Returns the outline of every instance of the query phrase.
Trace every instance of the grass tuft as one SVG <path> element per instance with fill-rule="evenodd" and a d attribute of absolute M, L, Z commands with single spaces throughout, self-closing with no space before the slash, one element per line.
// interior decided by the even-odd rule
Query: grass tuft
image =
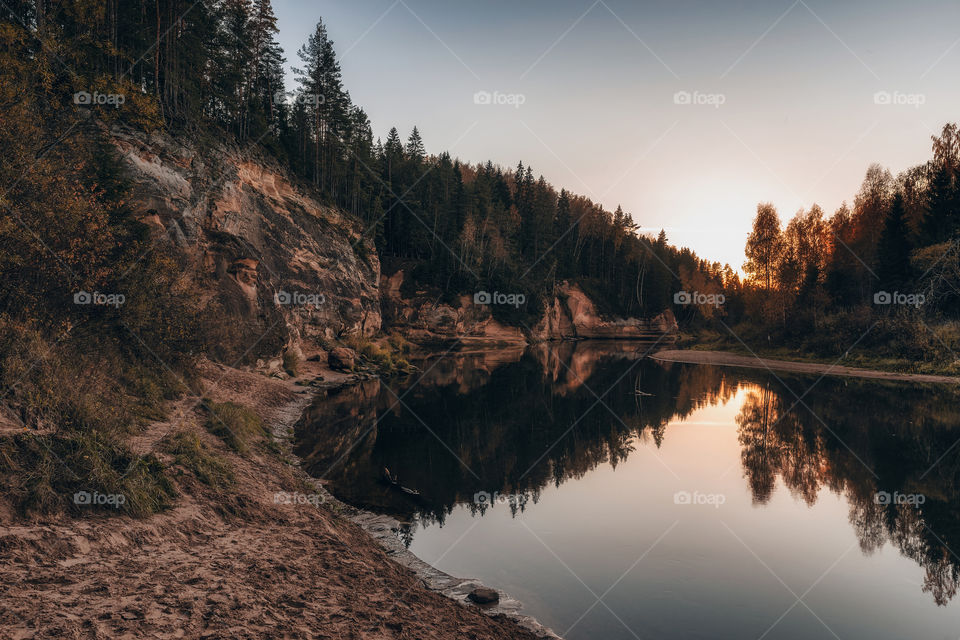
<path fill-rule="evenodd" d="M 235 477 L 232 468 L 226 460 L 207 449 L 196 434 L 182 431 L 167 437 L 164 444 L 167 451 L 175 456 L 175 462 L 188 470 L 203 483 L 215 489 L 221 489 L 234 485 Z"/>
<path fill-rule="evenodd" d="M 231 402 L 217 403 L 205 398 L 201 405 L 209 412 L 205 425 L 208 430 L 222 440 L 233 450 L 242 454 L 246 453 L 253 442 L 259 439 L 266 438 L 269 434 L 261 418 L 253 411 L 241 405 Z"/>
<path fill-rule="evenodd" d="M 136 456 L 125 447 L 97 432 L 72 432 L 47 436 L 24 432 L 4 439 L 0 444 L 0 473 L 16 508 L 23 515 L 33 512 L 48 513 L 67 511 L 78 514 L 93 510 L 142 516 L 158 512 L 168 507 L 177 492 L 166 474 L 164 466 L 154 455 Z M 111 496 L 109 502 L 96 502 L 98 496 Z M 93 500 L 85 501 L 83 495 L 94 496 Z"/>

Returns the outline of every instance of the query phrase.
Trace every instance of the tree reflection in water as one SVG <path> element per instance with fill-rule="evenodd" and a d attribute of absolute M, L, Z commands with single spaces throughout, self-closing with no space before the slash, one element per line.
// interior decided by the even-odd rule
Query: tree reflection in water
<path fill-rule="evenodd" d="M 639 446 L 661 446 L 671 424 L 706 406 L 727 402 L 742 388 L 746 394 L 736 420 L 743 469 L 755 506 L 769 503 L 779 479 L 796 499 L 813 506 L 822 488 L 846 498 L 862 552 L 869 555 L 889 542 L 927 570 L 923 590 L 943 605 L 956 594 L 960 561 L 949 549 L 958 538 L 957 482 L 960 471 L 960 447 L 951 448 L 960 436 L 960 413 L 950 389 L 834 378 L 815 379 L 698 365 L 663 365 L 643 357 L 649 346 L 637 343 L 585 342 L 539 345 L 523 350 L 461 354 L 423 363 L 424 373 L 402 381 L 374 381 L 328 393 L 313 405 L 297 429 L 297 451 L 311 474 L 324 478 L 337 496 L 360 507 L 391 514 L 411 524 L 403 533 L 410 544 L 416 523 L 441 523 L 457 504 L 465 504 L 479 517 L 489 506 L 474 500 L 480 492 L 513 496 L 506 506 L 516 515 L 537 502 L 543 488 L 581 477 L 602 464 L 619 465 Z M 878 503 L 878 493 L 924 495 L 924 504 Z M 384 466 L 404 485 L 421 493 L 412 497 L 381 481 Z"/>
<path fill-rule="evenodd" d="M 960 457 L 953 446 L 960 437 L 960 415 L 952 389 L 862 382 L 843 379 L 824 379 L 799 404 L 790 389 L 802 395 L 807 386 L 797 380 L 760 380 L 749 392 L 737 418 L 743 468 L 756 503 L 764 503 L 770 499 L 778 475 L 792 494 L 813 505 L 822 486 L 845 497 L 850 508 L 849 520 L 857 534 L 862 552 L 870 555 L 889 542 L 926 569 L 923 591 L 931 593 L 937 604 L 944 605 L 957 594 L 960 559 L 950 550 L 958 539 L 958 476 Z M 898 495 L 924 496 L 922 504 L 897 503 L 884 497 Z"/>

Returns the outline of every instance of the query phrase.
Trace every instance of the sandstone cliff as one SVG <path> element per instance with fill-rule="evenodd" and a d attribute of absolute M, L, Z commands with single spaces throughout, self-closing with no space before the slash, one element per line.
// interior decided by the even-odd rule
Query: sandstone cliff
<path fill-rule="evenodd" d="M 459 296 L 456 307 L 439 301 L 438 297 L 424 290 L 406 298 L 401 291 L 405 276 L 403 269 L 384 280 L 381 297 L 381 302 L 385 327 L 398 331 L 415 341 L 445 341 L 459 339 L 463 342 L 508 343 L 524 343 L 526 339 L 521 328 L 506 326 L 494 319 L 489 306 L 475 304 L 470 296 Z"/>
<path fill-rule="evenodd" d="M 540 340 L 571 339 L 637 339 L 656 338 L 665 333 L 675 333 L 678 328 L 675 317 L 669 309 L 650 319 L 626 318 L 602 318 L 592 300 L 574 283 L 564 281 L 557 289 L 555 295 L 547 304 L 543 318 L 533 329 L 533 338 Z"/>
<path fill-rule="evenodd" d="M 169 138 L 126 135 L 114 130 L 111 137 L 120 153 L 134 191 L 131 200 L 139 217 L 153 229 L 156 241 L 171 241 L 183 250 L 187 261 L 183 268 L 195 282 L 205 305 L 213 305 L 219 326 L 212 330 L 222 336 L 220 357 L 231 359 L 249 350 L 253 356 L 276 356 L 286 348 L 298 352 L 304 339 L 357 333 L 368 336 L 378 333 L 381 325 L 379 295 L 380 268 L 375 248 L 354 219 L 313 199 L 306 189 L 300 189 L 270 160 L 226 146 L 202 154 Z"/>
<path fill-rule="evenodd" d="M 425 290 L 405 297 L 401 291 L 405 276 L 402 269 L 384 280 L 381 298 L 384 326 L 403 333 L 412 340 L 427 341 L 433 340 L 448 341 L 458 339 L 466 343 L 473 341 L 496 342 L 515 342 L 584 339 L 653 339 L 662 335 L 676 332 L 678 327 L 672 312 L 668 310 L 651 319 L 623 318 L 603 318 L 592 301 L 575 283 L 564 282 L 559 285 L 554 296 L 546 302 L 543 316 L 533 327 L 522 328 L 505 326 L 494 319 L 489 306 L 475 303 L 470 296 L 460 296 L 455 306 L 441 301 L 438 297 Z"/>

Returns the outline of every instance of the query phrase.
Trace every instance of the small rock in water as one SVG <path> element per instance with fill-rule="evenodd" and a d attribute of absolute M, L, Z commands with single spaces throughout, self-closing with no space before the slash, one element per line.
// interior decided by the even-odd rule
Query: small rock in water
<path fill-rule="evenodd" d="M 487 604 L 494 603 L 499 601 L 499 593 L 494 589 L 483 587 L 479 587 L 469 593 L 468 598 L 472 601 L 478 604 Z"/>

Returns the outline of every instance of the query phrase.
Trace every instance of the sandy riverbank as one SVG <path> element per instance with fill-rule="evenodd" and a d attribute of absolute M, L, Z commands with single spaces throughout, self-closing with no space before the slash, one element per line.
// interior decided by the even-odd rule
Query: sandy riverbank
<path fill-rule="evenodd" d="M 679 350 L 663 350 L 653 354 L 649 357 L 662 361 L 764 369 L 787 372 L 852 377 L 891 381 L 905 381 L 927 383 L 939 383 L 956 384 L 960 383 L 960 378 L 951 376 L 897 373 L 818 363 L 789 361 L 741 355 L 717 351 Z"/>
<path fill-rule="evenodd" d="M 14 515 L 9 505 L 0 504 L 0 638 L 307 638 L 532 640 L 536 636 L 503 616 L 492 617 L 428 589 L 419 575 L 392 560 L 391 554 L 355 523 L 338 513 L 338 505 L 298 500 L 318 493 L 289 456 L 289 442 L 281 441 L 280 451 L 261 445 L 237 455 L 203 427 L 203 415 L 193 407 L 196 397 L 179 401 L 168 421 L 151 425 L 130 444 L 140 452 L 153 451 L 170 467 L 180 495 L 171 509 L 143 519 L 93 512 L 82 517 L 47 516 L 25 521 Z M 203 372 L 212 400 L 240 402 L 260 413 L 276 435 L 286 436 L 314 394 L 295 383 L 209 364 Z M 189 473 L 158 445 L 172 428 L 196 434 L 210 451 L 230 464 L 235 480 L 232 486 L 215 490 Z M 296 499 L 277 503 L 277 493 Z M 326 371 L 325 378 L 336 381 L 339 376 Z"/>

